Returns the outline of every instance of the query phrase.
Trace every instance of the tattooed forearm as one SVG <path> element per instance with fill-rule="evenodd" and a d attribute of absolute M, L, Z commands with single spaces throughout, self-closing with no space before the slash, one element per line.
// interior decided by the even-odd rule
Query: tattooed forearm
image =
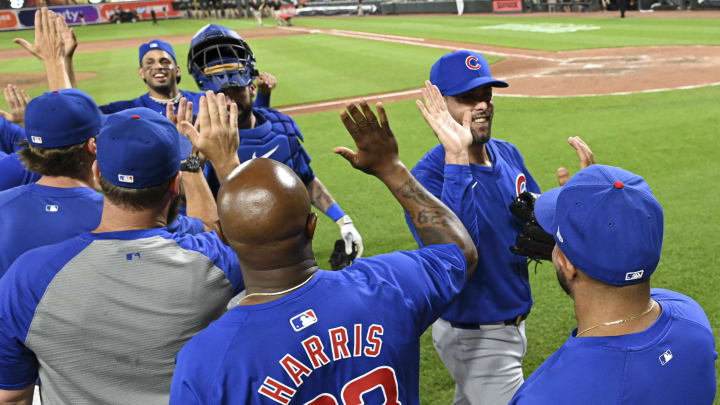
<path fill-rule="evenodd" d="M 307 187 L 310 198 L 311 203 L 320 210 L 324 212 L 335 203 L 335 201 L 327 189 L 317 177 L 307 184 Z"/>
<path fill-rule="evenodd" d="M 403 183 L 396 191 L 403 197 L 413 199 L 417 203 L 425 207 L 433 207 L 436 203 L 432 202 L 428 197 L 429 193 L 413 178 L 410 178 L 407 182 Z"/>
<path fill-rule="evenodd" d="M 383 180 L 393 194 L 407 212 L 418 237 L 424 246 L 453 243 L 458 245 L 465 255 L 468 265 L 468 277 L 471 275 L 477 261 L 477 252 L 470 236 L 458 217 L 444 204 L 427 190 L 408 172 L 405 170 Z"/>

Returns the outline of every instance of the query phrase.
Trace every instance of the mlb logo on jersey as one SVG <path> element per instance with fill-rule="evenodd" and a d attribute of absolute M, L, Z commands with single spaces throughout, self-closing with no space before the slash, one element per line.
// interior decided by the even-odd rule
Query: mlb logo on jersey
<path fill-rule="evenodd" d="M 45 211 L 48 212 L 58 212 L 60 206 L 52 204 L 47 204 L 45 207 Z"/>
<path fill-rule="evenodd" d="M 290 319 L 290 323 L 294 331 L 298 332 L 299 331 L 313 324 L 317 323 L 318 320 L 317 317 L 312 309 L 309 309 L 295 316 Z"/>
<path fill-rule="evenodd" d="M 659 356 L 659 360 L 662 366 L 663 366 L 669 362 L 673 357 L 673 355 L 669 349 L 667 350 Z"/>
<path fill-rule="evenodd" d="M 134 179 L 133 175 L 130 175 L 118 174 L 118 181 L 125 183 L 134 183 Z"/>

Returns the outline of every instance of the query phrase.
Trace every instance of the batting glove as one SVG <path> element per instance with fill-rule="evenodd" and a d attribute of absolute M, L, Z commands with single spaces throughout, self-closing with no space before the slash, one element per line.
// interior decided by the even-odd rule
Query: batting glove
<path fill-rule="evenodd" d="M 335 221 L 340 228 L 341 236 L 345 244 L 345 251 L 347 255 L 352 254 L 354 244 L 357 250 L 357 254 L 356 257 L 362 257 L 363 249 L 362 237 L 354 226 L 352 220 L 348 214 Z"/>

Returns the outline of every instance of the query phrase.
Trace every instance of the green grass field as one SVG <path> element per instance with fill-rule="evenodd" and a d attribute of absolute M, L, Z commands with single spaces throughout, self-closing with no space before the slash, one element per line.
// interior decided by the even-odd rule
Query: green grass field
<path fill-rule="evenodd" d="M 703 306 L 714 328 L 717 345 L 720 332 L 720 302 L 714 295 L 720 283 L 714 273 L 720 266 L 720 241 L 713 237 L 718 223 L 720 192 L 720 162 L 714 157 L 720 132 L 720 86 L 633 95 L 546 99 L 496 97 L 493 136 L 514 143 L 524 155 L 526 164 L 543 189 L 556 186 L 555 169 L 561 165 L 577 171 L 577 157 L 565 139 L 578 134 L 591 146 L 599 163 L 618 165 L 644 176 L 665 210 L 665 238 L 661 263 L 653 278 L 653 286 L 671 289 L 691 296 Z M 650 45 L 720 45 L 720 24 L 710 19 L 581 19 L 534 17 L 513 18 L 482 15 L 460 17 L 296 18 L 298 25 L 450 40 L 530 49 L 553 50 Z M 431 65 L 445 51 L 404 45 L 318 35 L 251 40 L 261 70 L 273 72 L 280 83 L 272 98 L 273 107 L 420 87 Z M 313 158 L 313 169 L 355 221 L 363 237 L 367 256 L 416 246 L 405 224 L 401 208 L 377 180 L 356 171 L 331 151 L 335 145 L 353 145 L 340 122 L 337 111 L 300 116 L 296 120 L 306 137 L 305 147 Z M 571 301 L 558 286 L 552 265 L 544 264 L 529 272 L 535 303 L 527 322 L 528 350 L 524 366 L 527 376 L 565 340 L 575 324 Z M 100 103 L 139 96 L 145 89 L 137 74 L 137 49 L 110 50 L 76 55 L 76 71 L 98 72 L 98 76 L 78 84 Z M 397 137 L 403 162 L 410 166 L 438 142 L 411 101 L 386 104 L 390 122 Z M 437 356 L 427 332 L 423 337 L 421 368 L 421 396 L 423 404 L 450 404 L 455 386 Z M 134 25 L 85 27 L 77 29 L 80 41 L 193 33 L 207 21 L 162 21 L 159 29 L 143 23 Z M 563 23 L 601 26 L 598 30 L 561 34 L 544 34 L 508 31 L 481 30 L 477 27 L 510 23 Z M 333 241 L 338 237 L 336 225 L 321 214 L 314 249 L 321 265 L 327 267 Z M 3 60 L 0 72 L 42 72 L 40 63 L 28 58 Z M 233 28 L 252 29 L 254 20 L 223 21 Z M 16 45 L 7 43 L 18 33 L 0 33 L 0 49 Z M 186 72 L 181 87 L 188 90 L 197 89 Z M 183 67 L 188 46 L 176 46 Z M 37 88 L 30 91 L 35 96 L 45 89 Z M 31 38 L 29 31 L 21 36 Z"/>

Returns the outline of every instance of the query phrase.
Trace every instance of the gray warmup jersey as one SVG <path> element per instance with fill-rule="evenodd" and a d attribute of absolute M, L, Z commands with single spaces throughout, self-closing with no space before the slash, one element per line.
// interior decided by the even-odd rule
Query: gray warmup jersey
<path fill-rule="evenodd" d="M 0 281 L 0 389 L 21 388 L 31 384 L 39 373 L 43 404 L 167 404 L 176 354 L 191 337 L 221 315 L 229 299 L 243 288 L 240 269 L 235 253 L 221 242 L 216 234 L 180 235 L 168 233 L 165 228 L 96 234 L 87 233 L 62 243 L 32 250 L 21 256 Z"/>

